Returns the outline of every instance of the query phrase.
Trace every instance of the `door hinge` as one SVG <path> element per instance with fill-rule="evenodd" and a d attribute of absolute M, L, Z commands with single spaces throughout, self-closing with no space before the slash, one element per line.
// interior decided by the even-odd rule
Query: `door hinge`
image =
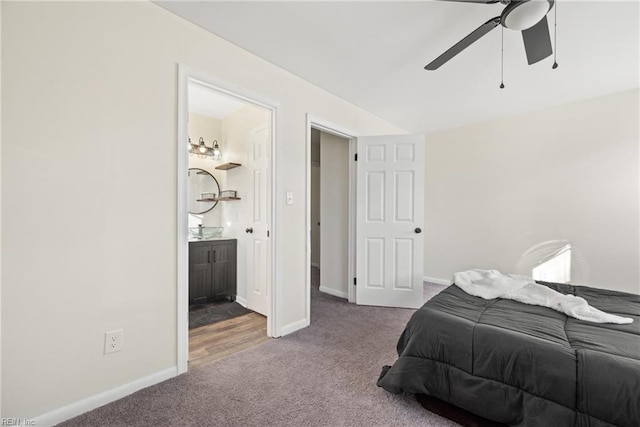
<path fill-rule="evenodd" d="M 354 156 L 354 161 L 358 161 L 358 155 L 356 152 Z"/>
<path fill-rule="evenodd" d="M 355 277 L 353 279 L 353 285 L 356 286 L 357 286 L 357 281 Z"/>

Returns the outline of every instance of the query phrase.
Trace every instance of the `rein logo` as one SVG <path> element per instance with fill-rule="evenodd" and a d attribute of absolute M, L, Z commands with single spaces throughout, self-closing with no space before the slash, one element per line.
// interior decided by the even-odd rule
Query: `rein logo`
<path fill-rule="evenodd" d="M 0 421 L 0 425 L 5 426 L 35 426 L 35 420 L 31 419 L 19 418 L 1 418 Z"/>

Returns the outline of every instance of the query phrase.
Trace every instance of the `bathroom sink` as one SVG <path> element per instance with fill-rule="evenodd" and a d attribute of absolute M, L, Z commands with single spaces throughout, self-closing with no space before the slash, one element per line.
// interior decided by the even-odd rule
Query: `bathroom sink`
<path fill-rule="evenodd" d="M 190 234 L 195 238 L 200 239 L 207 239 L 215 237 L 220 237 L 225 227 L 207 227 L 201 226 L 203 227 L 190 227 L 189 230 Z"/>

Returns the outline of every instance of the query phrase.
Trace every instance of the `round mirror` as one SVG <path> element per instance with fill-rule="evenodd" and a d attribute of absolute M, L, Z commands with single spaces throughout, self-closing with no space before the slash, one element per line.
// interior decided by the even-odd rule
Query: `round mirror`
<path fill-rule="evenodd" d="M 218 198 L 220 194 L 220 187 L 218 182 L 215 177 L 205 170 L 197 168 L 190 168 L 188 171 L 188 212 L 192 214 L 203 214 L 213 209 L 218 203 Z"/>

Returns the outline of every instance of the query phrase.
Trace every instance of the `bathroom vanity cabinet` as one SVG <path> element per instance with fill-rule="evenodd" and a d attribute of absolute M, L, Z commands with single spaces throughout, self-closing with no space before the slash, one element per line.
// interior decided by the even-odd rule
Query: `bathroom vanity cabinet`
<path fill-rule="evenodd" d="M 189 304 L 196 304 L 214 300 L 227 299 L 235 302 L 237 285 L 237 239 L 217 239 L 213 240 L 189 241 Z"/>

